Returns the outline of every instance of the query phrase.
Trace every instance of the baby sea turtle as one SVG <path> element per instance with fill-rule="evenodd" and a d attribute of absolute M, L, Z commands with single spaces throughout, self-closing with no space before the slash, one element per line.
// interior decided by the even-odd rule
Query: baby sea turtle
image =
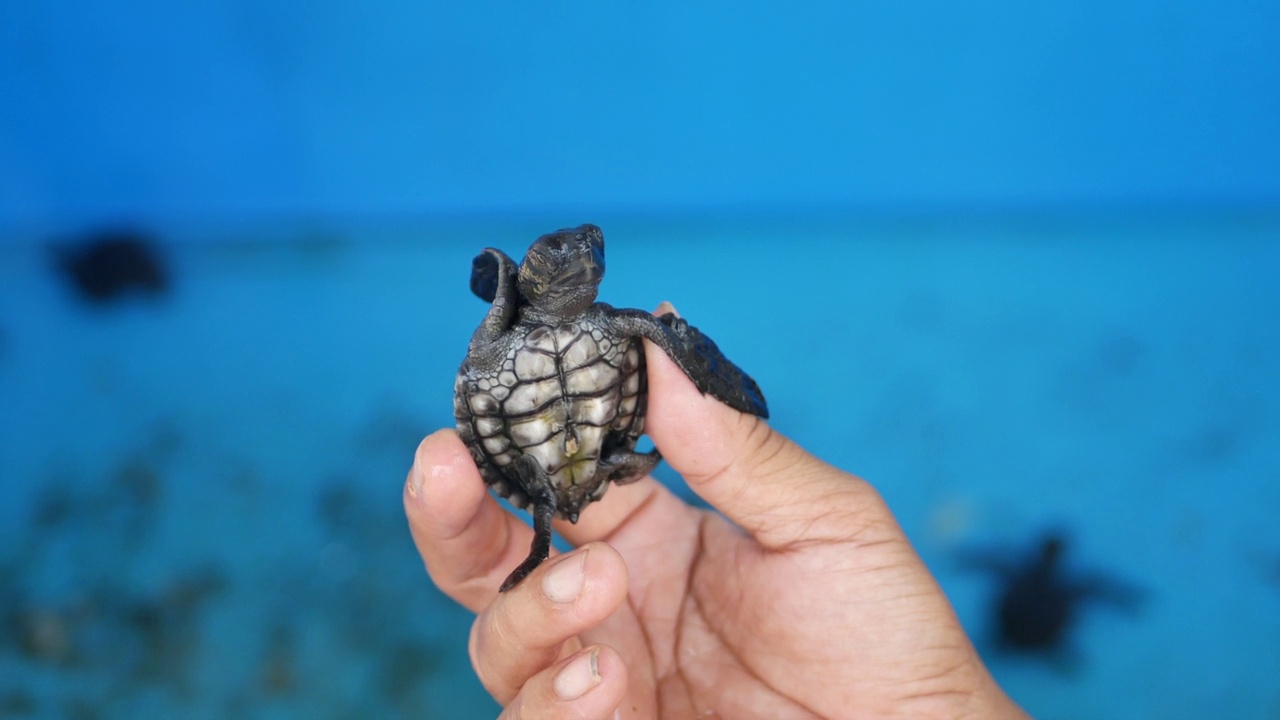
<path fill-rule="evenodd" d="M 651 471 L 662 458 L 657 450 L 641 454 L 634 449 L 644 429 L 647 400 L 644 337 L 666 352 L 704 394 L 709 393 L 737 410 L 767 418 L 767 405 L 755 381 L 727 359 L 710 339 L 671 312 L 657 317 L 641 310 L 616 308 L 595 301 L 606 268 L 602 230 L 590 224 L 539 236 L 519 265 L 502 251 L 488 247 L 472 261 L 471 291 L 492 306 L 474 334 L 456 380 L 454 410 L 459 432 L 488 486 L 520 508 L 532 507 L 535 535 L 529 556 L 503 583 L 501 590 L 512 588 L 549 556 L 553 514 L 575 522 L 584 506 L 602 497 L 610 482 L 625 484 Z"/>
<path fill-rule="evenodd" d="M 1042 653 L 1060 660 L 1070 660 L 1068 636 L 1083 606 L 1091 602 L 1110 605 L 1134 614 L 1141 606 L 1144 594 L 1140 588 L 1099 571 L 1070 571 L 1064 559 L 1068 543 L 1066 534 L 1055 529 L 1045 533 L 1036 547 L 1021 559 L 1004 552 L 970 552 L 964 561 L 969 567 L 994 574 L 1000 582 L 1000 590 L 993 604 L 997 647 L 1003 650 Z"/>

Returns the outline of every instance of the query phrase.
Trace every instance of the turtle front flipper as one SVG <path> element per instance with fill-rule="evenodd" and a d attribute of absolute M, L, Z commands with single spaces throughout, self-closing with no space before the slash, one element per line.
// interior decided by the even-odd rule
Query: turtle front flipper
<path fill-rule="evenodd" d="M 491 304 L 490 310 L 474 334 L 471 343 L 472 351 L 476 347 L 493 341 L 508 329 L 514 320 L 519 303 L 519 295 L 516 282 L 517 265 L 510 257 L 500 250 L 493 248 L 487 248 L 473 259 L 470 281 L 470 288 L 477 297 Z"/>
<path fill-rule="evenodd" d="M 648 338 L 667 353 L 703 394 L 710 394 L 734 409 L 768 419 L 767 403 L 757 383 L 723 354 L 712 340 L 686 321 L 670 312 L 658 317 L 638 310 L 608 308 L 604 314 L 612 327 L 622 335 Z"/>
<path fill-rule="evenodd" d="M 1132 615 L 1138 614 L 1146 603 L 1148 594 L 1145 589 L 1139 586 L 1100 572 L 1092 572 L 1074 578 L 1070 587 L 1072 597 L 1100 602 L 1111 606 L 1125 613 Z"/>
<path fill-rule="evenodd" d="M 493 248 L 486 248 L 473 259 L 470 281 L 470 288 L 477 297 L 486 302 L 491 303 L 500 295 L 505 296 L 511 294 L 517 271 L 517 264 L 503 251 Z"/>

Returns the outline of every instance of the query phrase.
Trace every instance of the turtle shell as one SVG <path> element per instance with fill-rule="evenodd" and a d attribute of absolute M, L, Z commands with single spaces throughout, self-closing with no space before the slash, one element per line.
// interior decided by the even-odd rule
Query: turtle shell
<path fill-rule="evenodd" d="M 522 455 L 532 455 L 548 475 L 556 493 L 555 513 L 574 522 L 582 508 L 603 495 L 610 481 L 604 472 L 596 473 L 600 458 L 616 450 L 632 450 L 643 433 L 647 394 L 643 346 L 638 338 L 613 338 L 588 312 L 577 320 L 559 325 L 516 323 L 508 332 L 500 362 L 490 356 L 482 362 L 464 361 L 456 380 L 454 409 L 458 430 L 487 484 L 518 507 L 525 508 L 535 500 L 504 469 Z"/>

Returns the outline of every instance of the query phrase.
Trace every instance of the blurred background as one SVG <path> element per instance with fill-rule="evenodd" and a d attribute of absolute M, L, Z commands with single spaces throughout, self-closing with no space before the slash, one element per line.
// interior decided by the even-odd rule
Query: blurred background
<path fill-rule="evenodd" d="M 895 3 L 454 3 L 209 0 L 193 3 L 54 1 L 0 4 L 0 718 L 471 718 L 497 715 L 465 659 L 470 615 L 432 589 L 410 544 L 400 506 L 401 484 L 419 438 L 451 422 L 452 378 L 485 307 L 466 289 L 471 256 L 489 244 L 518 257 L 539 233 L 591 221 L 605 228 L 610 258 L 602 301 L 647 309 L 669 299 L 762 384 L 778 428 L 826 459 L 872 481 L 885 494 L 1005 688 L 1037 718 L 1280 718 L 1280 684 L 1280 372 L 1280 5 L 1254 2 Z"/>

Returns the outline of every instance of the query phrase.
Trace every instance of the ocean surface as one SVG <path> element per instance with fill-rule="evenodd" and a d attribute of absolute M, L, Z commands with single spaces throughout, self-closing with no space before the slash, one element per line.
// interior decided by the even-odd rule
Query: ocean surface
<path fill-rule="evenodd" d="M 607 233 L 608 272 L 600 300 L 648 309 L 667 299 L 761 383 L 779 429 L 818 455 L 871 481 L 885 495 L 1007 691 L 1040 720 L 1231 718 L 1261 720 L 1280 714 L 1280 219 L 1264 215 L 949 218 L 815 222 L 619 221 L 568 217 L 542 222 L 411 223 L 161 233 L 171 291 L 103 306 L 85 305 L 54 266 L 45 237 L 0 243 L 0 718 L 481 718 L 499 711 L 472 675 L 465 651 L 470 615 L 432 588 L 411 545 L 401 509 L 401 486 L 418 440 L 451 420 L 452 378 L 485 307 L 467 291 L 470 258 L 488 244 L 518 257 L 538 233 L 595 220 Z M 974 547 L 1026 555 L 1049 528 L 1067 533 L 1069 566 L 1122 580 L 1142 593 L 1137 607 L 1086 606 L 1066 645 L 1051 653 L 1010 653 L 993 638 L 994 580 L 959 560 Z"/>

